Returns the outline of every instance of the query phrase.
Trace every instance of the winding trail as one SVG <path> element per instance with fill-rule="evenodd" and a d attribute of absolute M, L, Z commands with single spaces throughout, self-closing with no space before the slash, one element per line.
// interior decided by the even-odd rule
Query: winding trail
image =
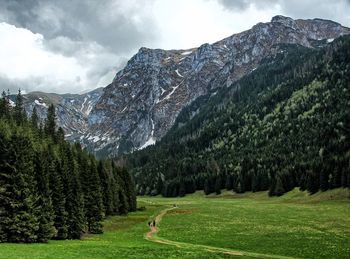
<path fill-rule="evenodd" d="M 160 222 L 162 218 L 167 212 L 177 208 L 168 208 L 163 210 L 156 216 L 155 220 L 156 226 L 151 227 L 149 232 L 146 233 L 145 238 L 146 240 L 157 243 L 175 246 L 179 248 L 188 249 L 200 249 L 208 251 L 208 252 L 226 254 L 236 256 L 244 256 L 260 258 L 273 258 L 290 259 L 294 257 L 279 256 L 281 255 L 266 254 L 250 252 L 218 247 L 204 245 L 188 243 L 169 240 L 161 237 L 157 236 L 157 232 L 159 231 L 158 227 Z"/>

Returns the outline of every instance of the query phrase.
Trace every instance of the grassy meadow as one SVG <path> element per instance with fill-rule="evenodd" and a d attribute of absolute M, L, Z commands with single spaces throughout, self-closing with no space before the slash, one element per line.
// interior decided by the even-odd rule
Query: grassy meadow
<path fill-rule="evenodd" d="M 82 240 L 51 241 L 47 244 L 0 244 L 0 258 L 229 258 L 241 256 L 248 258 L 350 258 L 350 203 L 348 190 L 338 189 L 310 196 L 306 193 L 295 189 L 281 197 L 268 198 L 266 192 L 260 193 L 233 194 L 229 191 L 217 196 L 205 196 L 200 192 L 181 198 L 139 197 L 138 206 L 145 206 L 147 210 L 131 213 L 126 217 L 119 216 L 108 218 L 104 223 L 105 233 L 100 235 L 88 235 Z M 159 231 L 149 240 L 144 239 L 149 229 L 147 222 L 169 208 L 157 225 Z M 171 209 L 173 203 L 177 204 L 179 208 Z"/>

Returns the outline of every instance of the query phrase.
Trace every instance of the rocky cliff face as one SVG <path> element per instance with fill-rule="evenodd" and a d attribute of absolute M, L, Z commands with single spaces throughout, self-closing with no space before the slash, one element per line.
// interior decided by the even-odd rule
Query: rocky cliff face
<path fill-rule="evenodd" d="M 173 124 L 180 110 L 198 97 L 220 87 L 228 86 L 257 67 L 262 59 L 272 53 L 274 45 L 282 43 L 300 44 L 306 47 L 312 47 L 312 41 L 328 39 L 329 41 L 344 34 L 350 33 L 349 29 L 333 22 L 319 19 L 309 20 L 294 20 L 287 17 L 275 16 L 270 23 L 259 23 L 249 30 L 229 37 L 213 44 L 204 44 L 198 48 L 186 50 L 166 50 L 141 48 L 137 54 L 129 61 L 125 68 L 116 75 L 113 82 L 105 88 L 103 94 L 91 112 L 88 120 L 93 133 L 112 131 L 116 138 L 123 139 L 123 149 L 137 149 L 153 143 L 164 135 Z M 118 145 L 111 148 L 116 149 Z"/>
<path fill-rule="evenodd" d="M 114 155 L 119 152 L 130 151 L 143 148 L 154 143 L 164 135 L 174 123 L 181 109 L 201 95 L 215 92 L 217 88 L 229 86 L 233 82 L 255 69 L 263 59 L 278 49 L 274 47 L 280 44 L 299 44 L 306 47 L 312 47 L 318 42 L 329 42 L 342 35 L 350 33 L 350 29 L 334 22 L 320 19 L 306 20 L 294 20 L 288 17 L 276 16 L 268 23 L 259 23 L 249 30 L 231 36 L 213 44 L 204 44 L 200 47 L 186 50 L 168 50 L 141 48 L 138 53 L 131 58 L 123 70 L 117 73 L 112 83 L 101 91 L 88 95 L 65 97 L 59 101 L 58 118 L 71 140 L 79 140 L 92 151 L 96 152 L 102 155 Z"/>
<path fill-rule="evenodd" d="M 47 115 L 47 111 L 49 104 L 54 104 L 56 109 L 57 125 L 64 129 L 67 139 L 71 141 L 79 141 L 81 136 L 83 136 L 89 131 L 88 122 L 88 117 L 92 109 L 102 94 L 104 88 L 98 88 L 88 93 L 79 95 L 77 94 L 65 94 L 61 95 L 52 93 L 34 92 L 24 95 L 25 110 L 30 116 L 35 106 L 39 119 L 43 123 Z M 93 143 L 93 139 L 90 139 Z"/>

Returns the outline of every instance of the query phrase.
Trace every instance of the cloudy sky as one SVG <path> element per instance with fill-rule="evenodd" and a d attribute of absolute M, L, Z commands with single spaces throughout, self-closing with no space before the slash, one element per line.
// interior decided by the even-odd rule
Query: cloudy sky
<path fill-rule="evenodd" d="M 118 70 L 122 69 L 128 59 L 142 47 L 170 49 L 184 49 L 198 46 L 207 42 L 211 43 L 238 32 L 248 29 L 258 22 L 269 22 L 272 16 L 280 14 L 296 18 L 321 18 L 334 20 L 350 28 L 350 0 L 186 0 L 38 0 L 0 0 L 0 90 L 9 88 L 14 93 L 19 87 L 26 92 L 41 91 L 63 93 L 77 93 L 109 84 Z"/>

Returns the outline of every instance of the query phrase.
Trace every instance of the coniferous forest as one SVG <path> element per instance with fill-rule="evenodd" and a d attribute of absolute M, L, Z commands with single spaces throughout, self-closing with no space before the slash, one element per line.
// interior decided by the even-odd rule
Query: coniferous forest
<path fill-rule="evenodd" d="M 51 239 L 80 239 L 84 233 L 102 233 L 102 221 L 106 216 L 119 214 L 123 215 L 136 210 L 135 186 L 131 177 L 125 168 L 117 167 L 113 162 L 100 160 L 84 151 L 79 144 L 70 144 L 64 140 L 64 133 L 61 127 L 57 129 L 55 121 L 55 109 L 52 104 L 48 110 L 47 118 L 44 122 L 40 122 L 34 107 L 31 117 L 27 118 L 23 105 L 23 97 L 19 91 L 14 106 L 10 104 L 9 95 L 3 92 L 0 102 L 0 242 L 46 242 Z"/>
<path fill-rule="evenodd" d="M 313 193 L 339 187 L 346 188 L 350 186 L 350 36 L 344 36 L 322 48 L 316 47 L 311 49 L 296 45 L 280 45 L 273 56 L 264 59 L 257 69 L 229 87 L 225 87 L 210 95 L 198 98 L 190 106 L 183 109 L 172 128 L 163 139 L 152 146 L 125 156 L 135 177 L 137 190 L 140 195 L 182 196 L 202 189 L 206 194 L 215 193 L 219 194 L 222 189 L 232 190 L 238 193 L 249 191 L 269 191 L 270 196 L 280 196 L 296 187 Z"/>

